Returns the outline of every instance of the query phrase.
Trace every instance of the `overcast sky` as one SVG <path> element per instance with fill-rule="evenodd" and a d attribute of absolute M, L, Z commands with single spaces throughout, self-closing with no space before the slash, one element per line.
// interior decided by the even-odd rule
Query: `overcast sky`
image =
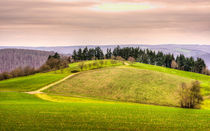
<path fill-rule="evenodd" d="M 210 0 L 0 0 L 0 46 L 18 45 L 19 46 L 48 46 L 71 45 L 116 44 L 210 44 Z"/>

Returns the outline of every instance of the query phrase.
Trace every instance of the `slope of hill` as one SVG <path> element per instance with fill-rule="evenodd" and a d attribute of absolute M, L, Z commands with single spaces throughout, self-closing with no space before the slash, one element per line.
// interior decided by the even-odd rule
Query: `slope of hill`
<path fill-rule="evenodd" d="M 115 100 L 122 101 L 141 103 L 155 104 L 160 105 L 175 106 L 179 106 L 179 96 L 178 94 L 179 88 L 182 82 L 191 83 L 192 79 L 187 78 L 149 70 L 142 70 L 125 66 L 118 67 L 106 68 L 103 69 L 84 72 L 79 74 L 71 79 L 69 79 L 60 84 L 57 85 L 49 89 L 45 92 L 56 94 L 68 96 L 81 96 L 98 98 Z"/>
<path fill-rule="evenodd" d="M 16 68 L 21 67 L 29 66 L 32 67 L 37 68 L 41 66 L 47 60 L 48 56 L 53 54 L 53 52 L 42 51 L 34 50 L 16 49 L 1 49 L 0 52 L 0 73 L 3 72 L 7 71 L 8 72 Z"/>

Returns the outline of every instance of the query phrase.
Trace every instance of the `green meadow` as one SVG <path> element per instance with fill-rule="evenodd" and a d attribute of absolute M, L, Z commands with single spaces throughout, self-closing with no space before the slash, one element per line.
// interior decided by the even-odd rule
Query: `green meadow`
<path fill-rule="evenodd" d="M 130 102 L 151 104 L 173 106 L 179 106 L 179 99 L 178 95 L 179 88 L 182 82 L 186 82 L 189 83 L 194 80 L 187 78 L 173 75 L 160 72 L 155 72 L 150 70 L 146 70 L 134 68 L 131 68 L 127 66 L 120 66 L 116 67 L 112 67 L 82 72 L 78 74 L 74 77 L 54 86 L 44 92 L 52 94 L 64 95 L 65 96 L 88 97 L 113 100 Z"/>
<path fill-rule="evenodd" d="M 194 130 L 205 131 L 209 130 L 210 126 L 209 124 L 210 120 L 210 110 L 186 109 L 177 108 L 160 106 L 137 104 L 118 102 L 112 102 L 106 101 L 94 100 L 83 98 L 78 98 L 81 100 L 77 100 L 69 98 L 68 102 L 55 102 L 47 101 L 40 99 L 33 95 L 23 93 L 5 92 L 0 95 L 1 100 L 0 103 L 0 130 L 68 130 L 189 130 L 193 129 Z"/>
<path fill-rule="evenodd" d="M 70 64 L 70 68 L 60 71 L 45 73 L 41 73 L 29 76 L 0 81 L 0 130 L 5 131 L 9 130 L 13 131 L 18 130 L 88 130 L 158 130 L 185 130 L 210 131 L 210 117 L 209 98 L 210 85 L 209 83 L 210 77 L 204 75 L 176 70 L 155 66 L 138 63 L 130 65 L 123 65 L 121 61 L 113 65 L 109 59 L 106 64 L 99 67 L 88 67 L 69 79 L 46 90 L 41 94 L 28 94 L 23 92 L 37 90 L 49 84 L 59 80 L 71 74 L 71 70 L 78 67 L 78 63 Z M 195 80 L 199 80 L 202 85 L 202 92 L 205 96 L 205 100 L 203 106 L 206 109 L 185 109 L 172 106 L 178 106 L 177 90 L 182 82 L 190 83 Z M 86 64 L 92 63 L 95 61 L 87 61 Z"/>

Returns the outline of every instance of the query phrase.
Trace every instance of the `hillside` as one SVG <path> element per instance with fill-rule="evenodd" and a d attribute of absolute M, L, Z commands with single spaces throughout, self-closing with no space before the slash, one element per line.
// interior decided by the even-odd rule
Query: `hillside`
<path fill-rule="evenodd" d="M 98 67 L 92 66 L 83 70 L 76 74 L 71 73 L 71 69 L 77 69 L 81 62 L 71 64 L 62 72 L 58 71 L 45 73 L 39 73 L 31 76 L 21 77 L 0 81 L 0 130 L 87 130 L 152 130 L 156 131 L 163 130 L 181 130 L 185 131 L 196 130 L 208 131 L 210 128 L 209 124 L 210 108 L 202 109 L 188 109 L 160 106 L 159 105 L 177 106 L 177 97 L 176 93 L 178 86 L 181 82 L 189 82 L 198 79 L 202 84 L 202 89 L 206 96 L 208 96 L 210 87 L 209 80 L 209 76 L 161 67 L 138 63 L 129 66 L 127 61 L 124 66 L 121 62 L 114 64 L 108 59 L 105 65 Z M 74 76 L 50 88 L 43 93 L 33 94 L 27 94 L 26 92 L 40 89 L 63 78 L 70 75 Z M 86 61 L 85 64 L 92 64 L 96 61 Z M 207 99 L 205 99 L 205 108 L 209 105 Z M 144 103 L 157 104 L 151 105 L 139 104 Z"/>
<path fill-rule="evenodd" d="M 94 70 L 81 73 L 72 78 L 67 80 L 62 83 L 57 85 L 46 91 L 47 93 L 51 93 L 56 94 L 68 96 L 79 96 L 96 98 L 109 99 L 113 100 L 140 103 L 144 103 L 162 105 L 175 106 L 179 106 L 179 99 L 178 94 L 179 88 L 182 82 L 190 83 L 191 79 L 174 75 L 158 72 L 147 70 L 140 69 L 124 66 L 108 68 L 98 70 Z"/>
<path fill-rule="evenodd" d="M 72 74 L 71 71 L 72 70 L 76 68 L 77 68 L 79 63 L 73 63 L 69 65 L 69 68 L 65 68 L 61 73 L 60 69 L 59 71 L 53 71 L 45 73 L 39 73 L 32 75 L 21 77 L 14 78 L 1 81 L 0 82 L 0 93 L 1 91 L 6 92 L 4 91 L 8 92 L 9 91 L 24 92 L 36 90 L 40 88 L 50 84 L 63 78 L 67 76 Z M 109 66 L 113 66 L 122 65 L 121 61 L 115 64 L 111 64 L 110 61 L 111 60 L 104 60 L 107 64 L 103 66 L 105 67 Z M 94 61 L 87 61 L 86 64 L 93 64 Z M 95 68 L 93 65 L 91 68 Z M 88 69 L 89 71 L 89 68 Z"/>
<path fill-rule="evenodd" d="M 42 51 L 34 50 L 16 49 L 1 49 L 0 52 L 0 73 L 5 71 L 8 72 L 16 68 L 20 67 L 24 67 L 28 66 L 36 68 L 40 67 L 43 63 L 45 63 L 48 57 L 48 56 L 53 54 L 53 52 Z"/>

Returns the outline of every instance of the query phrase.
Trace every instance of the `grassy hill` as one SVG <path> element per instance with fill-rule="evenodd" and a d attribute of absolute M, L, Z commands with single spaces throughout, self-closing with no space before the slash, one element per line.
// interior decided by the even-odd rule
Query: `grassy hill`
<path fill-rule="evenodd" d="M 179 106 L 179 98 L 178 94 L 179 88 L 182 82 L 191 83 L 192 79 L 164 73 L 160 72 L 155 72 L 150 70 L 146 70 L 128 67 L 129 66 L 122 66 L 118 67 L 113 67 L 83 72 L 77 75 L 71 79 L 69 79 L 58 85 L 54 86 L 45 92 L 50 93 L 68 96 L 81 96 L 97 98 L 125 101 L 141 103 L 145 103 L 161 105 L 166 105 Z"/>
<path fill-rule="evenodd" d="M 210 77 L 204 75 L 176 70 L 155 66 L 137 63 L 128 66 L 121 63 L 113 65 L 108 60 L 107 64 L 97 69 L 94 67 L 88 68 L 69 79 L 45 91 L 50 93 L 36 94 L 27 94 L 23 92 L 39 89 L 51 83 L 59 80 L 71 74 L 68 68 L 62 73 L 58 71 L 56 72 L 42 73 L 29 76 L 0 81 L 0 130 L 86 130 L 171 130 L 197 130 L 208 131 L 210 128 L 210 111 L 208 107 L 210 104 L 208 100 L 210 87 L 209 81 Z M 154 105 L 137 104 L 132 102 L 177 106 L 177 91 L 178 87 L 181 82 L 190 82 L 193 80 L 198 80 L 203 84 L 202 92 L 206 98 L 204 102 L 207 109 L 187 109 Z M 70 64 L 70 69 L 78 68 L 78 63 Z M 87 61 L 86 65 L 95 61 Z"/>

